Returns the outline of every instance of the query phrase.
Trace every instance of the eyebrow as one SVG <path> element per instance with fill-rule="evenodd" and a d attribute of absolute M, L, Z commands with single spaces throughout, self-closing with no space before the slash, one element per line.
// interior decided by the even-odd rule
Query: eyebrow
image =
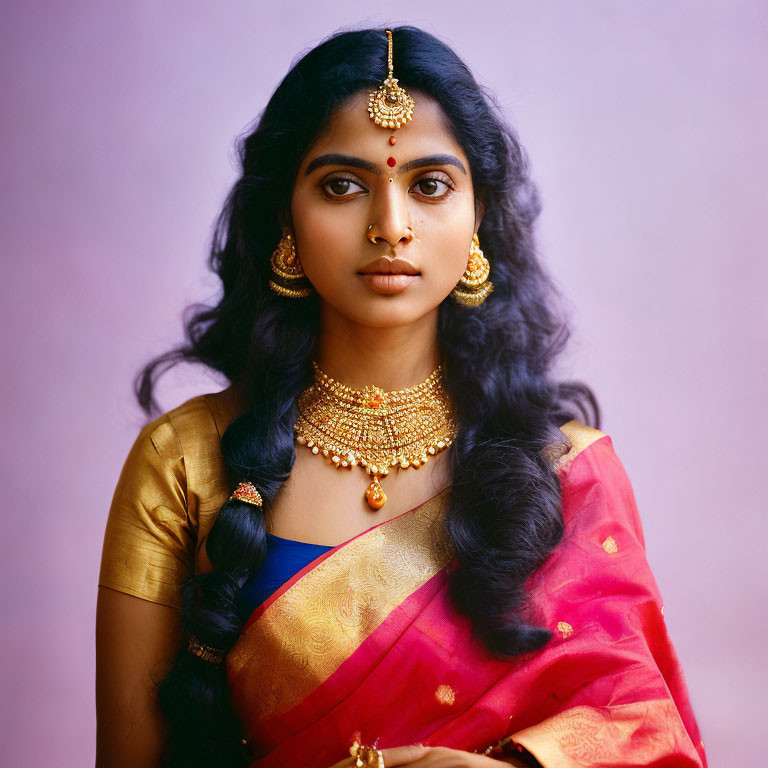
<path fill-rule="evenodd" d="M 344 165 L 359 168 L 378 175 L 382 172 L 378 165 L 364 159 L 337 153 L 328 153 L 315 158 L 309 163 L 305 175 L 311 174 L 314 170 L 327 165 Z M 453 165 L 466 174 L 465 167 L 458 158 L 450 154 L 438 154 L 416 159 L 403 163 L 396 171 L 400 174 L 426 166 L 447 165 Z"/>

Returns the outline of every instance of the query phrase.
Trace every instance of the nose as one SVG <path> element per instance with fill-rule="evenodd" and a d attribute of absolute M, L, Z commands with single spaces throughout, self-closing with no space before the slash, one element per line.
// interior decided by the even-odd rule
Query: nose
<path fill-rule="evenodd" d="M 393 251 L 398 245 L 411 242 L 416 237 L 408 222 L 409 220 L 407 201 L 395 186 L 387 184 L 388 189 L 382 193 L 372 207 L 371 220 L 374 224 L 367 234 L 372 243 L 387 242 Z"/>

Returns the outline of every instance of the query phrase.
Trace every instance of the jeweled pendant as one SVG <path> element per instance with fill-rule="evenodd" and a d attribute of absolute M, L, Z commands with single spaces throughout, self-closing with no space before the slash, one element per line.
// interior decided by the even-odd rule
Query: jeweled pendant
<path fill-rule="evenodd" d="M 398 82 L 393 73 L 392 30 L 386 30 L 388 41 L 388 76 L 379 86 L 376 91 L 369 94 L 368 111 L 370 118 L 378 125 L 389 130 L 394 130 L 413 120 L 414 100 Z M 396 143 L 393 135 L 390 139 L 390 144 Z"/>
<path fill-rule="evenodd" d="M 389 130 L 397 129 L 413 120 L 414 101 L 398 83 L 396 78 L 388 77 L 377 89 L 369 95 L 368 110 L 370 117 L 376 124 Z"/>
<path fill-rule="evenodd" d="M 384 491 L 379 480 L 378 476 L 375 476 L 373 481 L 371 482 L 366 490 L 365 495 L 366 500 L 370 507 L 374 509 L 379 509 L 387 502 L 387 495 Z"/>

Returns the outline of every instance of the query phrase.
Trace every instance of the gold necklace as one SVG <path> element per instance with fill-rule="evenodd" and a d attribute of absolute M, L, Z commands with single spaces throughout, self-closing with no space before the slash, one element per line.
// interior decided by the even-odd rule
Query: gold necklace
<path fill-rule="evenodd" d="M 297 443 L 305 445 L 315 454 L 321 453 L 337 469 L 350 469 L 354 466 L 362 466 L 373 478 L 365 492 L 365 500 L 374 509 L 380 509 L 388 499 L 379 479 L 388 476 L 390 466 L 421 468 L 434 455 L 451 445 L 456 436 L 456 427 L 449 397 L 443 385 L 444 368 L 442 363 L 420 384 L 405 389 L 386 391 L 371 384 L 361 389 L 353 389 L 326 375 L 313 360 L 314 383 L 300 394 L 298 400 L 298 418 L 294 427 Z"/>

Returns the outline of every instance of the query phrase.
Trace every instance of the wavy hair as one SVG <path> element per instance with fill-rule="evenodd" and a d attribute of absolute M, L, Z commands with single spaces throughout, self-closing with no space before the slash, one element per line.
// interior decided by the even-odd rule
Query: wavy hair
<path fill-rule="evenodd" d="M 559 290 L 537 259 L 533 227 L 541 208 L 539 195 L 529 176 L 529 161 L 515 131 L 505 121 L 493 95 L 477 83 L 466 64 L 441 40 L 412 25 L 392 29 L 399 83 L 427 93 L 442 105 L 452 134 L 469 159 L 474 190 L 486 209 L 478 234 L 489 263 L 495 290 L 480 307 L 461 306 L 448 297 L 438 308 L 439 349 L 446 366 L 446 387 L 455 405 L 459 434 L 451 449 L 452 486 L 444 524 L 460 563 L 451 576 L 450 595 L 456 610 L 469 617 L 475 634 L 496 657 L 509 660 L 545 646 L 553 633 L 537 625 L 523 583 L 548 558 L 563 536 L 560 483 L 551 456 L 570 447 L 557 427 L 574 418 L 600 428 L 600 410 L 593 391 L 583 382 L 555 380 L 553 368 L 571 333 L 558 311 Z M 150 361 L 135 378 L 135 392 L 140 405 L 150 417 L 159 411 L 153 395 L 156 378 L 177 362 L 198 362 L 222 374 L 247 395 L 247 409 L 232 422 L 220 441 L 231 487 L 248 479 L 259 488 L 267 510 L 291 471 L 295 458 L 294 429 L 297 395 L 312 382 L 311 357 L 317 335 L 319 307 L 316 293 L 300 300 L 279 296 L 269 288 L 270 256 L 281 236 L 279 213 L 289 208 L 294 180 L 303 156 L 325 127 L 332 111 L 351 95 L 376 88 L 386 76 L 387 37 L 383 28 L 339 31 L 299 57 L 271 97 L 263 112 L 236 142 L 241 171 L 214 226 L 209 265 L 221 280 L 222 294 L 216 306 L 194 305 L 185 321 L 186 343 Z M 237 500 L 224 503 L 206 542 L 213 571 L 191 577 L 183 588 L 181 621 L 185 634 L 227 651 L 234 646 L 246 618 L 238 607 L 238 593 L 248 576 L 260 567 L 266 554 L 264 513 Z M 247 762 L 224 671 L 185 651 L 186 640 L 166 677 L 158 683 L 158 697 L 169 726 L 166 765 L 239 768 Z"/>

